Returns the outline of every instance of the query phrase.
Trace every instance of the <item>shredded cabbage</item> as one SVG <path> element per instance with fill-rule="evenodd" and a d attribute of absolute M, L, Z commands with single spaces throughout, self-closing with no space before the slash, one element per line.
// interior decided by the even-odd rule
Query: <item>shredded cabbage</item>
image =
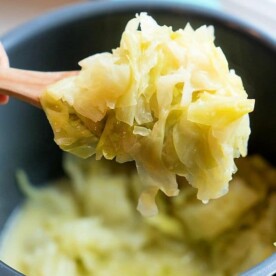
<path fill-rule="evenodd" d="M 168 198 L 160 194 L 157 198 L 160 211 L 158 215 L 148 218 L 141 216 L 134 210 L 141 183 L 136 171 L 128 164 L 118 164 L 106 160 L 96 161 L 92 158 L 85 161 L 67 154 L 64 165 L 69 179 L 61 180 L 48 186 L 38 188 L 31 185 L 23 173 L 19 173 L 20 186 L 27 198 L 16 217 L 11 217 L 13 223 L 5 230 L 0 248 L 0 259 L 28 276 L 90 276 L 94 275 L 137 276 L 141 275 L 156 276 L 196 276 L 205 275 L 216 276 L 237 275 L 260 262 L 275 252 L 276 228 L 276 170 L 258 156 L 238 160 L 239 171 L 234 177 L 228 194 L 206 205 L 196 199 L 196 191 L 182 179 L 179 197 Z"/>
<path fill-rule="evenodd" d="M 42 97 L 41 102 L 53 129 L 56 143 L 64 150 L 85 158 L 95 154 L 97 158 L 115 159 L 120 163 L 135 160 L 138 172 L 142 180 L 141 194 L 138 204 L 138 210 L 144 215 L 150 216 L 157 213 L 155 197 L 159 190 L 170 196 L 176 196 L 179 192 L 176 176 L 185 177 L 191 185 L 197 189 L 197 197 L 204 202 L 227 194 L 229 181 L 236 170 L 234 158 L 247 155 L 247 144 L 250 133 L 248 113 L 254 110 L 254 100 L 248 99 L 240 78 L 233 70 L 229 70 L 227 61 L 221 49 L 214 44 L 214 28 L 203 26 L 195 30 L 188 24 L 185 28 L 173 31 L 171 27 L 158 25 L 153 18 L 143 12 L 128 22 L 121 39 L 120 46 L 109 53 L 96 54 L 80 61 L 81 70 L 78 76 L 67 78 L 49 87 Z"/>

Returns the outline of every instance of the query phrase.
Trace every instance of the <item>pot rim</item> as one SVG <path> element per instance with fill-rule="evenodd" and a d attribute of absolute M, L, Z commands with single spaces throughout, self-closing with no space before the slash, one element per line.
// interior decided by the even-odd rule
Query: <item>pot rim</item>
<path fill-rule="evenodd" d="M 245 36 L 250 39 L 262 45 L 276 53 L 276 38 L 274 38 L 261 31 L 258 27 L 246 22 L 239 18 L 224 12 L 219 11 L 215 9 L 203 7 L 203 8 L 189 4 L 181 3 L 178 1 L 158 1 L 136 0 L 132 1 L 124 0 L 119 1 L 87 2 L 67 5 L 39 16 L 15 28 L 2 36 L 1 41 L 6 48 L 12 47 L 24 38 L 26 38 L 42 31 L 46 31 L 56 26 L 60 26 L 78 19 L 82 19 L 86 17 L 117 14 L 129 12 L 133 12 L 133 15 L 144 10 L 158 12 L 166 12 L 176 14 L 188 14 L 197 17 L 205 18 L 210 21 Z"/>

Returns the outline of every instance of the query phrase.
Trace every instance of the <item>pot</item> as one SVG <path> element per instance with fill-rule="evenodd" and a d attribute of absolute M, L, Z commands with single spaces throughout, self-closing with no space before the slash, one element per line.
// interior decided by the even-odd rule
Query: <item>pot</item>
<path fill-rule="evenodd" d="M 16 29 L 3 37 L 2 41 L 10 59 L 11 66 L 26 69 L 46 71 L 76 70 L 78 61 L 94 53 L 108 51 L 118 46 L 121 35 L 128 20 L 141 11 L 146 11 L 156 19 L 159 24 L 172 25 L 174 29 L 184 27 L 188 21 L 195 28 L 205 24 L 215 26 L 216 44 L 222 48 L 229 62 L 230 68 L 234 68 L 238 74 L 242 77 L 245 88 L 250 98 L 256 99 L 255 111 L 251 115 L 251 123 L 252 133 L 249 144 L 249 154 L 258 153 L 276 165 L 276 83 L 275 79 L 276 65 L 276 42 L 260 34 L 253 28 L 227 15 L 214 11 L 204 10 L 178 3 L 170 2 L 130 1 L 121 1 L 117 2 L 89 2 L 66 7 L 42 16 Z M 58 177 L 63 174 L 61 163 L 62 152 L 53 141 L 53 135 L 43 111 L 13 99 L 9 104 L 0 108 L 0 231 L 15 208 L 22 201 L 23 197 L 17 186 L 15 178 L 15 170 L 21 168 L 26 171 L 32 183 L 42 183 Z M 245 275 L 266 275 L 264 271 L 270 271 L 272 262 L 276 263 L 275 256 L 249 272 Z M 0 276 L 21 275 L 3 263 L 0 263 Z"/>

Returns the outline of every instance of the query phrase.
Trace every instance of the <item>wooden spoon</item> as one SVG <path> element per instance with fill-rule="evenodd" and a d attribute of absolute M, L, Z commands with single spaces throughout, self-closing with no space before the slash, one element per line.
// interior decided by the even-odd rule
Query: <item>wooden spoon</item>
<path fill-rule="evenodd" d="M 41 94 L 46 90 L 47 86 L 57 81 L 69 76 L 77 75 L 78 71 L 51 72 L 45 72 L 33 71 L 18 69 L 13 68 L 9 67 L 9 63 L 7 55 L 1 43 L 0 44 L 0 95 L 3 99 L 3 95 L 11 96 L 26 102 L 35 106 L 41 108 L 40 99 Z"/>

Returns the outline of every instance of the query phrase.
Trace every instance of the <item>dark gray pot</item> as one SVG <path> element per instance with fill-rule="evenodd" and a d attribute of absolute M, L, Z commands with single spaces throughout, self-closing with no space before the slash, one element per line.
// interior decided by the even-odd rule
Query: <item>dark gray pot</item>
<path fill-rule="evenodd" d="M 251 27 L 247 26 L 228 16 L 216 12 L 206 11 L 171 2 L 161 2 L 137 1 L 86 3 L 72 6 L 50 13 L 24 25 L 3 37 L 2 41 L 10 58 L 11 66 L 20 68 L 51 71 L 76 69 L 79 60 L 97 52 L 108 51 L 118 45 L 121 34 L 127 21 L 140 11 L 145 11 L 154 16 L 160 24 L 171 25 L 175 28 L 182 27 L 189 21 L 194 28 L 204 24 L 216 26 L 216 42 L 224 51 L 230 63 L 230 67 L 235 69 L 243 78 L 245 87 L 250 97 L 256 99 L 256 108 L 251 117 L 252 133 L 248 152 L 261 154 L 275 164 L 276 157 L 276 42 L 261 35 Z M 0 107 L 0 231 L 15 207 L 22 200 L 22 196 L 16 185 L 14 173 L 17 168 L 24 168 L 33 183 L 41 183 L 62 174 L 61 161 L 61 152 L 52 140 L 53 135 L 42 111 L 12 99 L 8 105 Z M 247 275 L 266 275 L 265 270 L 271 268 L 273 260 L 252 271 Z M 0 276 L 20 275 L 0 262 Z"/>

